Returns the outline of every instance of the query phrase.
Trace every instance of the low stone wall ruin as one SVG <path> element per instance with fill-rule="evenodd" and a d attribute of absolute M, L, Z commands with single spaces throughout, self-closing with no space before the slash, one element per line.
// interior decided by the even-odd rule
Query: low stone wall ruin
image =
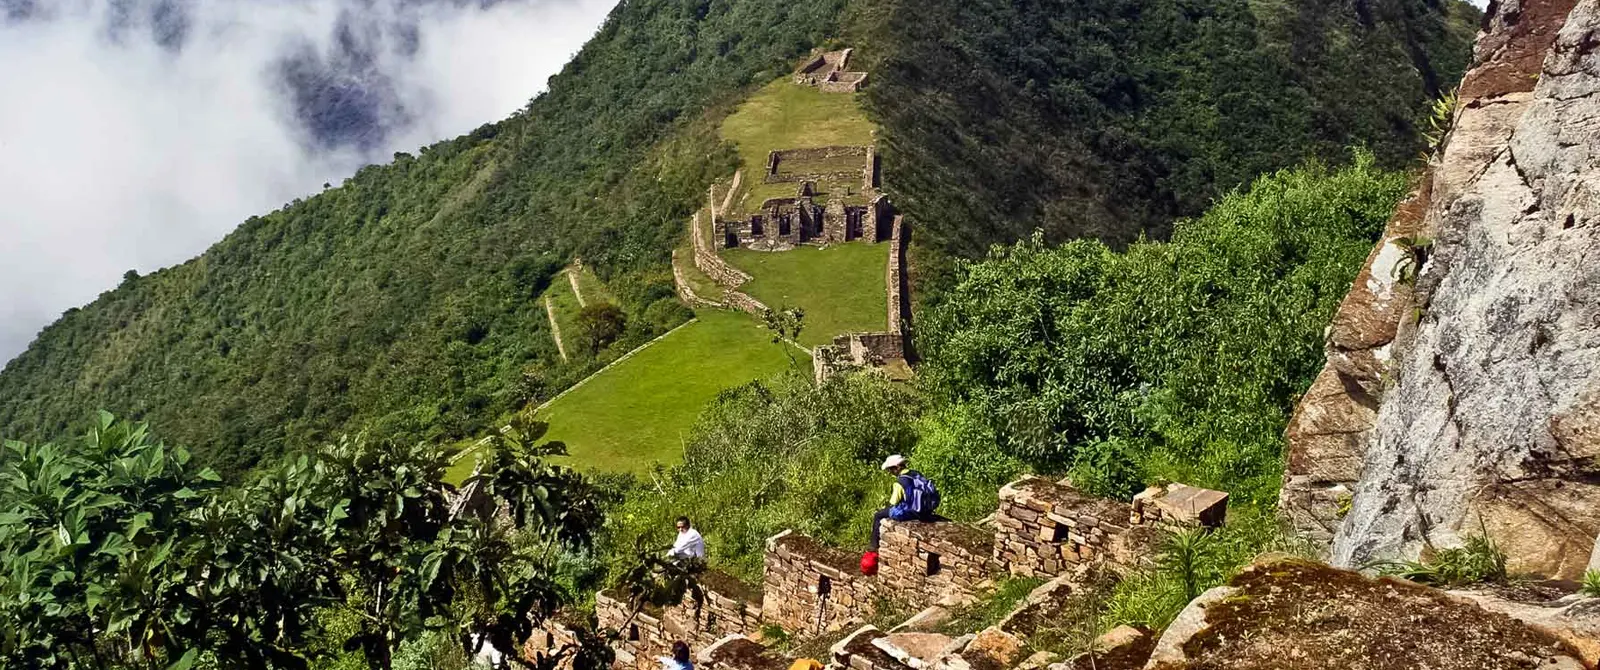
<path fill-rule="evenodd" d="M 1000 490 L 999 505 L 992 528 L 941 520 L 929 522 L 884 522 L 877 575 L 861 575 L 855 555 L 788 530 L 767 540 L 762 588 L 758 591 L 723 573 L 707 570 L 698 580 L 706 596 L 698 606 L 689 600 L 668 608 L 645 607 L 636 614 L 622 596 L 606 590 L 595 596 L 595 623 L 599 630 L 620 633 L 614 646 L 616 670 L 654 670 L 673 642 L 682 640 L 698 653 L 703 666 L 725 670 L 776 670 L 788 664 L 753 639 L 766 626 L 776 626 L 803 641 L 861 628 L 885 602 L 914 607 L 943 606 L 983 595 L 1003 573 L 1073 580 L 1078 568 L 1092 563 L 1116 568 L 1136 565 L 1152 552 L 1163 525 L 1182 524 L 1216 525 L 1225 517 L 1227 494 L 1178 484 L 1149 488 L 1129 502 L 1095 498 L 1064 483 L 1030 475 Z M 876 630 L 847 637 L 832 648 L 835 664 L 861 670 L 907 670 L 900 662 L 875 646 Z M 578 640 L 569 623 L 552 618 L 530 639 L 524 654 L 532 659 Z"/>
<path fill-rule="evenodd" d="M 899 602 L 918 607 L 928 606 L 952 595 L 977 595 L 998 570 L 994 560 L 994 534 L 974 526 L 954 522 L 885 521 L 882 528 L 879 578 L 881 593 Z"/>
<path fill-rule="evenodd" d="M 601 629 L 619 631 L 622 635 L 614 648 L 617 655 L 616 667 L 649 670 L 660 667 L 657 657 L 670 655 L 671 643 L 680 640 L 695 648 L 703 648 L 731 635 L 750 635 L 758 632 L 762 621 L 762 595 L 746 587 L 735 578 L 716 571 L 707 571 L 698 578 L 704 597 L 698 605 L 688 598 L 678 605 L 666 608 L 646 607 L 629 619 L 632 608 L 620 595 L 605 590 L 596 595 L 596 621 Z"/>
<path fill-rule="evenodd" d="M 1002 487 L 996 517 L 995 561 L 1012 574 L 1032 576 L 1056 576 L 1093 561 L 1103 560 L 1115 566 L 1134 567 L 1151 551 L 1162 526 L 1187 523 L 1213 528 L 1225 521 L 1227 494 L 1180 484 L 1148 488 L 1129 503 L 1090 496 L 1068 485 L 1039 477 L 1027 477 Z"/>
<path fill-rule="evenodd" d="M 763 601 L 762 612 L 764 621 L 800 635 L 809 636 L 838 631 L 871 615 L 875 604 L 873 579 L 860 575 L 858 565 L 851 555 L 805 536 L 786 531 L 768 540 L 764 571 L 764 590 L 769 596 Z"/>
<path fill-rule="evenodd" d="M 890 241 L 889 257 L 886 274 L 887 316 L 888 333 L 894 336 L 900 349 L 899 357 L 906 357 L 905 344 L 908 339 L 905 326 L 910 314 L 909 297 L 909 289 L 905 257 L 910 236 L 908 226 L 903 216 L 894 216 Z"/>

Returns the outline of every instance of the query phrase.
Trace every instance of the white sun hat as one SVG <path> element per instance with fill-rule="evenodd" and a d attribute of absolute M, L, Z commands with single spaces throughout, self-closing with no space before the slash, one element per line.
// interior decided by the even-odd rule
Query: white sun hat
<path fill-rule="evenodd" d="M 882 469 L 886 470 L 892 468 L 901 466 L 905 464 L 907 459 L 903 456 L 899 454 L 893 454 L 886 458 L 881 467 Z"/>

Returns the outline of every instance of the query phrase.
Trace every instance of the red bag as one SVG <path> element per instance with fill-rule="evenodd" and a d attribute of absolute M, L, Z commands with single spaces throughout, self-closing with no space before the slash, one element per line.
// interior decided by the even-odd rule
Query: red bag
<path fill-rule="evenodd" d="M 876 574 L 878 570 L 878 553 L 874 551 L 867 551 L 862 555 L 860 563 L 861 574 L 868 576 L 872 576 Z"/>

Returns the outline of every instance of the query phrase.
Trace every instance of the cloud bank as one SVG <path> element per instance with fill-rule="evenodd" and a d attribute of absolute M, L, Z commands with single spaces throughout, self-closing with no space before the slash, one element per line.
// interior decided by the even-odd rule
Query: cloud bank
<path fill-rule="evenodd" d="M 342 180 L 359 167 L 502 118 L 528 102 L 594 32 L 616 0 L 272 0 L 0 0 L 0 362 L 19 354 L 40 330 L 64 312 L 115 286 L 129 268 L 144 273 L 192 258 L 248 217 Z"/>

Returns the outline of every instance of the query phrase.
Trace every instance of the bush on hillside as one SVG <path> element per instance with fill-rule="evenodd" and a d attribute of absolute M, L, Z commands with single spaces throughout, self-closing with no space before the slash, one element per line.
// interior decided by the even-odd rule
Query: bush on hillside
<path fill-rule="evenodd" d="M 657 470 L 628 488 L 622 505 L 609 511 L 607 542 L 612 551 L 625 551 L 642 538 L 647 545 L 665 547 L 671 544 L 673 519 L 680 514 L 689 516 L 705 536 L 711 563 L 750 581 L 759 581 L 765 538 L 789 528 L 841 546 L 864 545 L 871 513 L 886 503 L 892 480 L 877 470 L 877 464 L 889 453 L 912 453 L 919 402 L 912 390 L 871 374 L 835 379 L 817 388 L 803 374 L 791 373 L 777 379 L 755 382 L 723 392 L 700 416 L 686 441 L 682 465 Z"/>
<path fill-rule="evenodd" d="M 1163 478 L 1231 491 L 1240 504 L 1267 504 L 1274 499 L 1281 471 L 1282 433 L 1294 403 L 1322 366 L 1322 333 L 1407 184 L 1404 174 L 1380 170 L 1364 151 L 1351 166 L 1336 170 L 1314 165 L 1262 177 L 1248 190 L 1229 194 L 1200 218 L 1179 223 L 1171 242 L 1139 242 L 1120 253 L 1086 239 L 1051 248 L 1038 237 L 1010 247 L 996 247 L 985 261 L 960 265 L 958 285 L 922 319 L 918 346 L 928 361 L 922 372 L 941 399 L 985 420 L 999 452 L 1042 470 L 1068 470 L 1095 492 L 1126 497 L 1145 483 Z"/>

